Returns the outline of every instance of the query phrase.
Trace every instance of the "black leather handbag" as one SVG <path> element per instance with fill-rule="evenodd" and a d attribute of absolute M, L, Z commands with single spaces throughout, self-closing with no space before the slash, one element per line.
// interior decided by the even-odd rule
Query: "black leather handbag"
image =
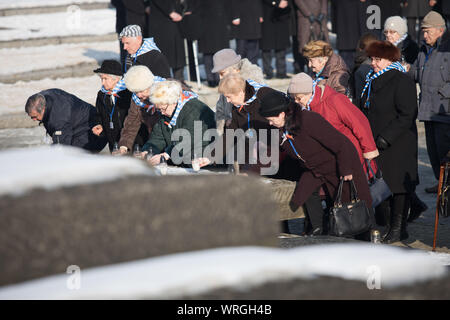
<path fill-rule="evenodd" d="M 353 180 L 349 181 L 351 188 L 351 202 L 347 203 L 342 203 L 342 191 L 344 180 L 341 179 L 338 189 L 337 195 L 333 206 L 330 211 L 329 218 L 329 234 L 340 237 L 353 236 L 366 232 L 372 227 L 372 223 L 371 214 L 364 200 L 360 200 L 358 197 L 356 188 L 354 184 Z"/>
<path fill-rule="evenodd" d="M 367 175 L 369 187 L 372 199 L 372 207 L 374 208 L 378 206 L 382 202 L 388 198 L 392 195 L 392 193 L 389 187 L 383 178 L 380 169 L 378 171 L 378 177 L 374 172 L 372 168 L 369 160 L 365 160 L 369 171 Z M 373 173 L 372 174 L 372 178 L 370 178 L 369 172 Z"/>

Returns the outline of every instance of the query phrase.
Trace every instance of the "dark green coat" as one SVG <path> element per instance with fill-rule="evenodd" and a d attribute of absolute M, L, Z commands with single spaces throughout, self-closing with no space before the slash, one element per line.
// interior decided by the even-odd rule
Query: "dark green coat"
<path fill-rule="evenodd" d="M 214 113 L 206 104 L 195 98 L 186 103 L 182 109 L 177 119 L 176 125 L 171 128 L 165 123 L 170 123 L 170 118 L 162 115 L 160 119 L 156 124 L 149 139 L 143 148 L 143 151 L 148 151 L 152 147 L 153 154 L 157 154 L 165 152 L 172 156 L 172 154 L 179 154 L 183 157 L 186 164 L 190 162 L 192 153 L 201 153 L 205 147 L 211 143 L 211 141 L 203 141 L 203 135 L 206 130 L 211 128 L 215 128 L 216 125 Z M 171 139 L 172 133 L 177 129 L 185 129 L 189 131 L 191 138 L 189 152 L 183 154 L 181 151 L 183 140 L 180 138 L 173 141 Z M 198 141 L 194 141 L 194 125 L 196 121 L 201 121 L 201 137 L 199 137 Z"/>

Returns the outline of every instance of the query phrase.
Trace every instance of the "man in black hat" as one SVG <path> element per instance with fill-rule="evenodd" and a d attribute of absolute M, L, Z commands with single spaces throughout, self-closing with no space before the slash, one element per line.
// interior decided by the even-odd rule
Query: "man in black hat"
<path fill-rule="evenodd" d="M 121 64 L 114 60 L 105 60 L 99 69 L 93 71 L 98 74 L 102 82 L 102 86 L 98 93 L 96 103 L 96 107 L 98 115 L 97 122 L 98 124 L 92 128 L 92 132 L 98 136 L 104 137 L 108 140 L 110 152 L 113 151 L 114 144 L 120 140 L 120 134 L 131 103 L 131 92 L 127 90 L 125 83 L 121 81 L 122 75 Z M 149 136 L 146 129 L 141 127 L 134 142 L 142 146 Z"/>

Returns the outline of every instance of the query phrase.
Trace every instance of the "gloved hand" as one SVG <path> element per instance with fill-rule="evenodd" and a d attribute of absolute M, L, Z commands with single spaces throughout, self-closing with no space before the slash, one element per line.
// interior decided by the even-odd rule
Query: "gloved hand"
<path fill-rule="evenodd" d="M 376 140 L 376 145 L 379 150 L 386 150 L 390 145 L 383 137 L 379 135 Z"/>
<path fill-rule="evenodd" d="M 289 206 L 292 211 L 292 212 L 296 212 L 300 206 L 296 204 L 292 201 L 290 201 L 289 204 Z"/>
<path fill-rule="evenodd" d="M 311 15 L 308 17 L 311 24 L 313 24 L 315 22 L 315 18 L 314 15 Z"/>
<path fill-rule="evenodd" d="M 317 18 L 318 21 L 321 22 L 322 22 L 322 21 L 324 17 L 324 16 L 322 13 L 320 14 L 319 15 Z"/>

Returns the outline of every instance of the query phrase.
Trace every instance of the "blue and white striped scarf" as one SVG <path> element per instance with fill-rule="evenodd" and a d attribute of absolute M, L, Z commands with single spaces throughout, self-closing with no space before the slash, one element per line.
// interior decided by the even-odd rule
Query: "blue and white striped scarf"
<path fill-rule="evenodd" d="M 135 103 L 138 106 L 147 110 L 145 111 L 150 112 L 148 111 L 154 108 L 154 105 L 150 105 L 146 104 L 140 100 L 136 93 L 133 93 L 132 95 L 132 99 Z M 154 83 L 165 81 L 167 79 L 157 76 L 155 76 L 154 79 Z"/>
<path fill-rule="evenodd" d="M 169 123 L 167 124 L 169 128 L 171 128 L 176 125 L 177 119 L 182 109 L 187 102 L 195 98 L 198 98 L 198 95 L 193 92 L 187 91 L 182 91 L 182 93 L 179 98 L 177 104 L 177 106 L 171 119 Z"/>
<path fill-rule="evenodd" d="M 106 94 L 115 96 L 116 95 L 120 92 L 125 90 L 127 89 L 122 77 L 112 90 L 109 91 L 107 90 L 102 86 L 100 91 Z"/>
<path fill-rule="evenodd" d="M 244 104 L 236 106 L 238 108 L 240 112 L 243 107 L 243 106 L 248 105 L 253 102 L 257 98 L 257 94 L 260 88 L 264 87 L 268 86 L 267 85 L 259 83 L 250 79 L 247 79 L 246 81 L 249 85 L 253 87 L 255 92 L 253 96 L 248 100 L 244 102 Z"/>
<path fill-rule="evenodd" d="M 405 33 L 402 37 L 397 40 L 394 44 L 396 46 L 402 42 L 408 37 L 408 33 Z"/>
<path fill-rule="evenodd" d="M 136 53 L 131 55 L 131 58 L 135 58 L 148 52 L 154 50 L 156 50 L 160 52 L 160 49 L 157 47 L 155 41 L 154 43 L 154 38 L 145 38 L 142 45 L 141 46 Z"/>
<path fill-rule="evenodd" d="M 380 76 L 386 72 L 390 70 L 394 70 L 394 69 L 399 71 L 405 73 L 406 71 L 400 62 L 393 62 L 393 63 L 382 70 L 374 74 L 373 75 L 374 70 L 372 68 L 366 76 L 366 83 L 362 92 L 361 97 L 362 98 L 366 90 L 368 90 L 367 98 L 366 100 L 365 107 L 369 109 L 370 103 L 370 99 L 371 85 L 372 81 Z"/>

